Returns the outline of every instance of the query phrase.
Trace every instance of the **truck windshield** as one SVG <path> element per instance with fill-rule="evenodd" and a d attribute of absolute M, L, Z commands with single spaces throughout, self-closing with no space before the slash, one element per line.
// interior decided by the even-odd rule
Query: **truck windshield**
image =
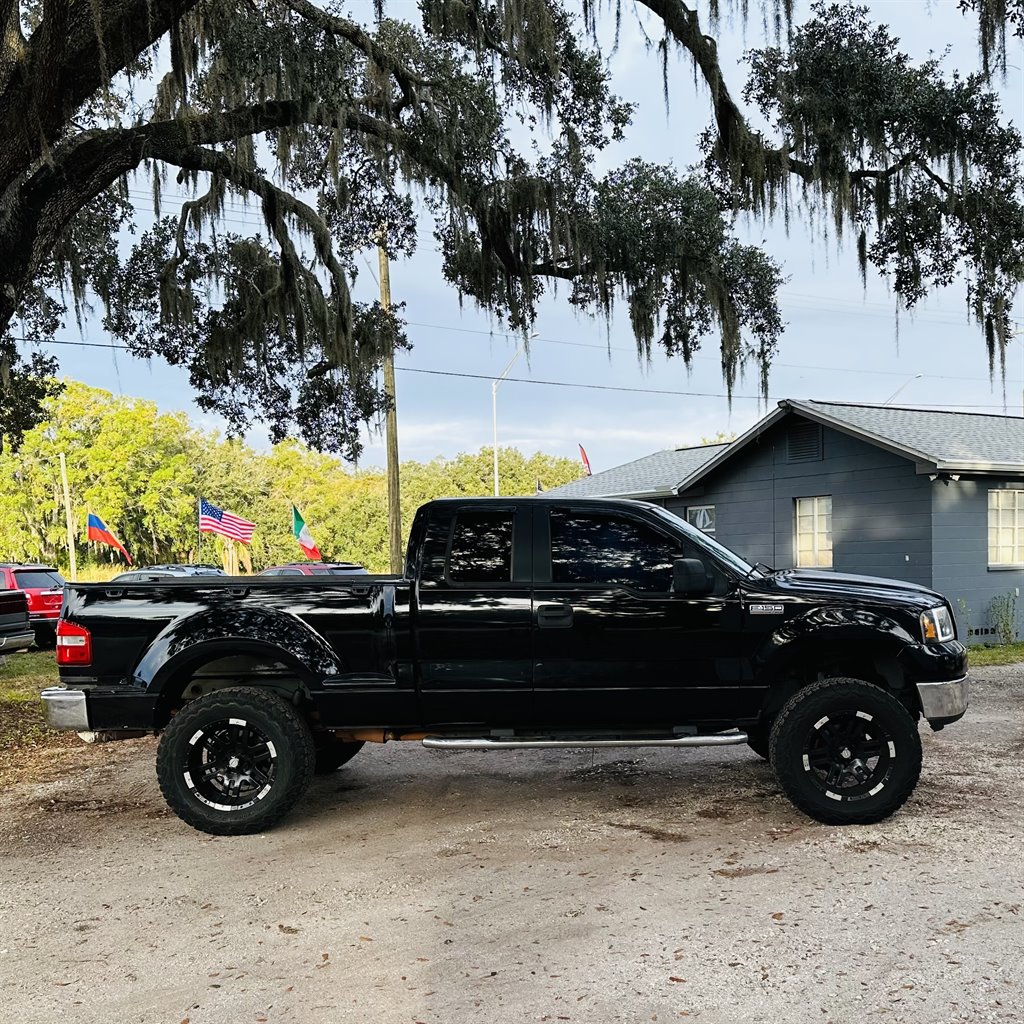
<path fill-rule="evenodd" d="M 732 551 L 663 507 L 652 505 L 651 510 L 661 519 L 669 522 L 673 529 L 685 536 L 696 545 L 708 550 L 721 562 L 743 577 L 764 575 L 759 570 Z"/>

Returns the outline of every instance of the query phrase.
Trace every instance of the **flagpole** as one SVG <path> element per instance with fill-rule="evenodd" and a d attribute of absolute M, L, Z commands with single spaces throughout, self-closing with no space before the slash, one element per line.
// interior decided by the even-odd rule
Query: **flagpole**
<path fill-rule="evenodd" d="M 197 519 L 197 538 L 196 563 L 200 563 L 200 551 L 202 539 L 201 522 L 201 497 L 197 497 L 196 501 Z"/>
<path fill-rule="evenodd" d="M 75 542 L 73 524 L 73 518 L 70 500 L 70 492 L 67 474 L 65 453 L 61 451 L 58 455 L 66 515 L 66 519 L 70 574 L 72 582 L 77 581 L 77 572 Z"/>

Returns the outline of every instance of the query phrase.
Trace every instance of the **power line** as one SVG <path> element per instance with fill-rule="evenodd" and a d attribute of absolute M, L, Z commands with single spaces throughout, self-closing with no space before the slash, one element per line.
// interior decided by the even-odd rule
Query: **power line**
<path fill-rule="evenodd" d="M 589 384 L 573 382 L 541 380 L 530 378 L 504 377 L 503 381 L 545 386 L 574 388 L 592 390 L 653 394 L 680 397 L 699 397 L 728 398 L 727 393 L 715 393 L 642 388 Z M 492 375 L 396 366 L 396 371 L 489 381 L 494 380 Z M 955 407 L 963 409 L 1004 409 L 1007 403 L 973 404 L 957 403 Z M 731 397 L 732 401 L 738 399 L 764 401 L 778 401 L 778 396 L 744 395 L 734 393 Z M 927 406 L 900 405 L 900 408 L 932 408 Z"/>
<path fill-rule="evenodd" d="M 729 397 L 726 393 L 687 392 L 655 389 L 631 388 L 546 381 L 527 378 L 509 378 L 504 379 L 522 383 L 533 383 L 551 386 L 561 386 L 683 396 L 706 397 Z M 15 341 L 61 346 L 95 348 L 119 351 L 141 358 L 151 358 L 139 356 L 126 346 L 111 343 L 50 339 L 32 339 L 21 336 L 13 336 Z M 878 371 L 839 367 L 816 366 L 808 364 L 790 364 L 774 363 L 771 365 L 799 369 L 807 369 L 846 373 L 865 373 L 906 377 L 905 371 Z M 471 374 L 452 371 L 432 370 L 408 367 L 396 367 L 396 370 L 487 380 L 493 380 L 493 374 Z M 960 376 L 925 374 L 923 379 L 988 382 L 989 378 L 972 378 Z M 603 346 L 581 343 L 566 342 L 553 339 L 536 338 L 531 340 L 593 348 L 603 348 Z M 488 334 L 484 332 L 457 328 L 445 328 L 440 325 L 419 324 L 415 326 L 435 327 L 446 330 L 463 330 L 471 333 Z M 1007 378 L 1006 383 L 1015 384 L 1024 382 L 1013 378 Z M 980 408 L 1001 408 L 1001 404 L 978 406 Z M 734 398 L 753 398 L 762 396 L 733 395 Z M 504 335 L 508 337 L 518 337 L 515 335 Z M 619 348 L 623 351 L 633 351 Z M 715 357 L 701 357 L 710 359 Z"/>

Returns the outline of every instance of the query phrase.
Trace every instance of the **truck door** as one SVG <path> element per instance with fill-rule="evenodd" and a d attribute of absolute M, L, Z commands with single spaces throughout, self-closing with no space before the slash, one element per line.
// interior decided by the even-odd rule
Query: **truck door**
<path fill-rule="evenodd" d="M 427 525 L 417 587 L 415 618 L 418 681 L 425 724 L 500 727 L 522 724 L 533 718 L 531 621 L 532 519 L 530 507 L 515 503 L 499 506 L 491 503 L 458 505 L 434 505 Z"/>
<path fill-rule="evenodd" d="M 642 726 L 662 727 L 716 719 L 735 720 L 741 704 L 749 703 L 743 665 L 729 638 L 740 631 L 741 607 L 727 575 L 686 541 L 627 511 L 550 506 L 537 508 L 538 569 L 534 590 L 534 685 L 538 717 L 541 725 Z M 713 593 L 693 598 L 671 593 L 674 559 L 700 556 L 716 580 Z"/>

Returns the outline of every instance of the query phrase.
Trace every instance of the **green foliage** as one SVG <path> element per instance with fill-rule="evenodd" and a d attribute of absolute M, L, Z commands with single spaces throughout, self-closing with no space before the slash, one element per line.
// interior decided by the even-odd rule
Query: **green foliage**
<path fill-rule="evenodd" d="M 250 552 L 255 569 L 303 558 L 291 533 L 291 504 L 299 506 L 325 559 L 358 561 L 375 571 L 387 571 L 387 488 L 383 470 L 348 471 L 337 458 L 310 450 L 296 441 L 283 441 L 265 453 L 192 427 L 183 414 L 161 414 L 153 403 L 118 396 L 71 382 L 61 396 L 47 401 L 47 420 L 26 433 L 20 450 L 0 453 L 0 559 L 39 560 L 67 566 L 66 531 L 57 455 L 65 451 L 82 576 L 101 580 L 126 567 L 117 551 L 84 542 L 86 512 L 96 512 L 128 549 L 137 564 L 224 559 L 225 540 L 205 534 L 197 555 L 197 498 L 201 496 L 258 524 Z M 477 453 L 401 466 L 403 524 L 407 530 L 418 505 L 439 496 L 492 494 L 492 458 L 490 448 Z M 538 480 L 546 489 L 576 479 L 581 471 L 577 461 L 502 448 L 498 457 L 503 494 L 533 494 Z"/>
<path fill-rule="evenodd" d="M 1011 644 L 1017 636 L 1016 596 L 1012 591 L 1004 595 L 995 596 L 990 602 L 988 609 L 989 616 L 1000 644 L 1005 645 Z"/>
<path fill-rule="evenodd" d="M 726 88 L 715 39 L 683 0 L 637 0 L 665 29 L 649 46 L 666 83 L 671 48 L 688 57 L 714 120 L 703 139 L 707 160 L 699 174 L 632 161 L 596 176 L 610 144 L 627 139 L 633 108 L 615 93 L 599 21 L 623 16 L 623 0 L 582 0 L 582 19 L 558 0 L 418 0 L 385 15 L 384 0 L 365 24 L 310 0 L 92 0 L 91 4 L 0 0 L 0 409 L 0 429 L 13 440 L 37 420 L 52 365 L 17 362 L 22 337 L 45 339 L 98 306 L 107 329 L 139 356 L 158 355 L 187 370 L 201 406 L 226 418 L 233 435 L 260 420 L 277 440 L 290 435 L 353 460 L 359 452 L 359 426 L 385 407 L 378 374 L 384 353 L 406 343 L 399 317 L 350 294 L 362 251 L 381 243 L 391 255 L 412 253 L 425 231 L 440 243 L 442 274 L 453 288 L 527 335 L 551 282 L 570 281 L 570 302 L 607 320 L 623 304 L 642 360 L 657 345 L 688 362 L 699 346 L 717 336 L 728 390 L 745 362 L 757 365 L 764 394 L 783 325 L 777 299 L 782 270 L 767 253 L 736 240 L 735 216 L 803 213 L 821 236 L 853 234 L 861 263 L 889 276 L 899 301 L 911 307 L 930 291 L 963 276 L 992 361 L 1002 357 L 1024 253 L 1020 136 L 1004 123 L 988 79 L 1005 64 L 1006 30 L 1024 32 L 1023 0 L 960 0 L 978 27 L 983 73 L 963 77 L 932 58 L 916 66 L 861 7 L 818 3 L 804 26 L 792 26 L 792 0 L 763 0 L 761 12 L 780 44 L 753 52 L 745 101 L 772 125 L 772 140 L 755 128 Z M 135 225 L 129 187 L 142 174 L 151 186 L 158 214 L 126 255 L 124 243 Z M 264 227 L 245 238 L 229 229 L 232 200 L 257 205 Z M 179 215 L 162 221 L 159 204 L 169 180 L 189 193 Z M 717 0 L 708 5 L 712 32 L 728 30 Z M 749 3 L 729 7 L 746 22 Z"/>
<path fill-rule="evenodd" d="M 1001 121 L 1002 112 L 984 74 L 945 73 L 941 59 L 931 58 L 916 66 L 899 48 L 899 42 L 886 27 L 871 23 L 866 7 L 818 2 L 812 7 L 813 17 L 793 32 L 786 49 L 774 47 L 750 53 L 751 74 L 743 97 L 764 111 L 785 143 L 786 161 L 764 176 L 761 194 L 747 193 L 753 206 L 788 200 L 791 194 L 828 217 L 838 238 L 848 231 L 856 236 L 862 274 L 869 263 L 889 277 L 902 304 L 913 308 L 933 287 L 947 285 L 968 269 L 969 310 L 984 332 L 992 365 L 1012 334 L 1012 301 L 1024 264 L 1024 209 L 1022 205 L 1021 134 Z"/>

